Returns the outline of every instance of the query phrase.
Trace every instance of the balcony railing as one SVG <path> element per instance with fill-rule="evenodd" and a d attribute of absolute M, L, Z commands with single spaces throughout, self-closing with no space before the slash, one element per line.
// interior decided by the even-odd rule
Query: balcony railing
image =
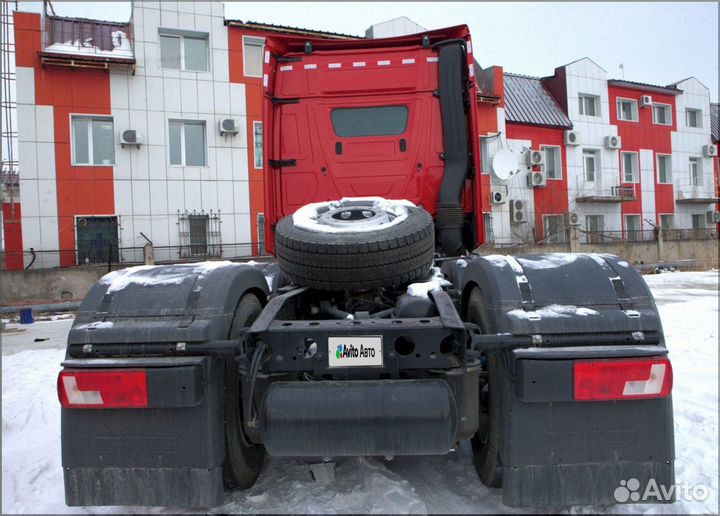
<path fill-rule="evenodd" d="M 596 181 L 587 181 L 584 173 L 576 175 L 576 183 L 578 187 L 576 198 L 576 202 L 594 202 L 613 203 L 633 201 L 639 197 L 638 188 L 639 184 L 633 184 L 621 183 L 619 178 L 614 178 L 607 184 L 609 179 L 607 175 L 603 176 L 600 172 L 596 172 Z"/>
<path fill-rule="evenodd" d="M 43 35 L 43 48 L 40 56 L 44 64 L 86 67 L 98 67 L 107 68 L 110 64 L 123 65 L 133 65 L 135 61 L 133 50 L 134 46 L 133 29 L 131 22 L 126 23 L 76 18 L 66 18 L 46 14 L 44 18 Z"/>

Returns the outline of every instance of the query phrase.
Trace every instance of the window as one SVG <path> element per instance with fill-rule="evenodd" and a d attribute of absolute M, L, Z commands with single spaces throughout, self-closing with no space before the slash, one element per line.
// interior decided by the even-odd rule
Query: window
<path fill-rule="evenodd" d="M 631 121 L 638 121 L 638 110 L 637 101 L 633 100 L 625 99 L 617 99 L 617 114 L 618 120 Z"/>
<path fill-rule="evenodd" d="M 404 106 L 382 106 L 380 107 L 341 108 L 332 110 L 331 115 L 334 131 L 338 137 L 354 137 L 399 135 L 406 132 L 408 116 L 408 108 Z"/>
<path fill-rule="evenodd" d="M 490 173 L 490 162 L 489 155 L 488 142 L 486 137 L 480 137 L 481 164 L 481 174 L 486 175 Z"/>
<path fill-rule="evenodd" d="M 640 215 L 625 215 L 625 228 L 626 232 L 627 240 L 631 241 L 635 241 L 642 240 L 641 235 L 641 219 Z"/>
<path fill-rule="evenodd" d="M 115 165 L 113 118 L 109 117 L 73 116 L 71 118 L 73 146 L 73 165 Z"/>
<path fill-rule="evenodd" d="M 623 181 L 627 183 L 635 183 L 639 182 L 638 165 L 638 153 L 623 152 L 621 153 L 622 159 L 622 173 Z"/>
<path fill-rule="evenodd" d="M 560 147 L 548 146 L 541 146 L 542 149 L 545 155 L 545 163 L 544 167 L 546 176 L 549 179 L 562 179 L 562 170 L 560 154 Z"/>
<path fill-rule="evenodd" d="M 702 174 L 701 163 L 698 158 L 689 158 L 690 181 L 692 186 L 702 186 Z"/>
<path fill-rule="evenodd" d="M 692 214 L 692 229 L 696 230 L 705 228 L 706 219 L 706 215 L 704 214 Z"/>
<path fill-rule="evenodd" d="M 702 114 L 701 110 L 688 108 L 686 111 L 686 126 L 694 128 L 702 128 Z"/>
<path fill-rule="evenodd" d="M 243 65 L 244 75 L 248 77 L 262 77 L 263 73 L 263 62 L 264 38 L 247 37 L 243 36 Z"/>
<path fill-rule="evenodd" d="M 562 215 L 543 215 L 543 237 L 547 243 L 551 243 L 560 244 L 565 242 L 564 220 Z"/>
<path fill-rule="evenodd" d="M 583 165 L 584 171 L 585 181 L 590 182 L 594 182 L 595 180 L 596 172 L 598 171 L 597 160 L 597 154 L 595 151 L 583 150 Z"/>
<path fill-rule="evenodd" d="M 586 225 L 587 241 L 590 243 L 597 243 L 602 241 L 602 233 L 604 226 L 604 215 L 586 215 Z"/>
<path fill-rule="evenodd" d="M 211 209 L 209 214 L 204 212 L 199 213 L 193 212 L 193 214 L 186 212 L 179 214 L 178 224 L 180 247 L 180 257 L 185 258 L 200 257 L 204 258 L 211 257 L 222 257 L 221 221 L 219 214 Z"/>
<path fill-rule="evenodd" d="M 579 114 L 589 116 L 599 116 L 599 98 L 598 96 L 583 94 L 579 94 Z"/>
<path fill-rule="evenodd" d="M 492 213 L 483 213 L 483 217 L 485 234 L 485 243 L 489 244 L 494 242 L 494 237 L 493 224 Z"/>
<path fill-rule="evenodd" d="M 658 183 L 667 184 L 672 183 L 671 162 L 671 155 L 657 155 L 658 181 Z"/>
<path fill-rule="evenodd" d="M 674 218 L 672 214 L 660 214 L 660 225 L 661 229 L 668 231 L 674 229 Z"/>
<path fill-rule="evenodd" d="M 663 125 L 672 125 L 671 108 L 669 105 L 661 104 L 653 104 L 652 108 L 653 110 L 653 123 Z"/>
<path fill-rule="evenodd" d="M 170 165 L 187 166 L 206 166 L 206 125 L 205 121 L 192 120 L 169 120 L 169 151 Z"/>
<path fill-rule="evenodd" d="M 254 168 L 259 169 L 263 169 L 263 126 L 262 122 L 255 121 L 253 124 L 253 138 L 254 160 Z"/>
<path fill-rule="evenodd" d="M 161 59 L 161 67 L 171 69 L 180 69 L 190 71 L 208 71 L 208 37 L 207 33 L 199 33 L 167 29 L 160 29 L 159 35 Z"/>

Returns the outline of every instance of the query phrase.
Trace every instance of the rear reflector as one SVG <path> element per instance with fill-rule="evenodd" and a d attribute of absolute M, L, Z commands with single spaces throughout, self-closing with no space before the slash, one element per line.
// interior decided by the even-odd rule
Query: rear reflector
<path fill-rule="evenodd" d="M 57 383 L 58 397 L 63 408 L 143 408 L 148 407 L 147 375 L 145 369 L 66 370 L 60 372 Z"/>
<path fill-rule="evenodd" d="M 669 396 L 672 389 L 673 375 L 670 361 L 666 358 L 647 358 L 649 359 L 591 360 L 574 361 L 574 399 L 585 401 L 619 400 L 636 399 L 661 398 Z"/>

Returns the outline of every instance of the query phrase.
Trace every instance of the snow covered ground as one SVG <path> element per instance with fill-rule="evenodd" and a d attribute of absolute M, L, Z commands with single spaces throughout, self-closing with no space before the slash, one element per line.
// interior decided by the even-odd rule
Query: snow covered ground
<path fill-rule="evenodd" d="M 299 461 L 269 459 L 257 484 L 250 490 L 226 495 L 226 504 L 214 510 L 220 513 L 480 513 L 517 512 L 501 505 L 501 490 L 486 488 L 480 483 L 472 465 L 468 446 L 444 457 L 406 457 L 387 462 L 367 458 L 338 461 L 335 483 L 320 487 L 313 482 L 305 465 Z M 572 507 L 571 513 L 718 513 L 718 271 L 693 273 L 671 273 L 646 277 L 659 305 L 675 375 L 674 390 L 676 460 L 676 482 L 693 486 L 704 485 L 710 496 L 705 501 L 679 501 L 671 505 L 618 505 L 610 507 Z M 65 506 L 60 455 L 60 412 L 55 389 L 55 380 L 64 352 L 64 340 L 72 321 L 60 320 L 24 326 L 10 325 L 27 331 L 2 334 L 2 513 L 126 513 L 130 512 L 177 513 L 177 509 L 108 507 L 78 509 Z M 36 337 L 49 339 L 35 343 Z"/>

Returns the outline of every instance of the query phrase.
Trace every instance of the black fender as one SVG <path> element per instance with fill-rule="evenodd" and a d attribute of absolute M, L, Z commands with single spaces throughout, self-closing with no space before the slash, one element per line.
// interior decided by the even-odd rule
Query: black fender
<path fill-rule="evenodd" d="M 227 339 L 231 327 L 233 314 L 240 299 L 247 292 L 256 293 L 264 305 L 270 292 L 265 276 L 261 270 L 265 264 L 255 265 L 225 262 L 206 262 L 202 263 L 134 267 L 108 273 L 95 284 L 82 302 L 68 337 L 68 347 L 74 344 L 101 344 L 182 342 L 195 343 Z"/>
<path fill-rule="evenodd" d="M 662 327 L 652 295 L 640 273 L 625 261 L 613 255 L 585 253 L 548 253 L 512 256 L 494 255 L 481 256 L 473 255 L 457 260 L 443 262 L 442 270 L 456 289 L 461 292 L 461 317 L 465 315 L 467 300 L 473 288 L 478 287 L 482 292 L 487 320 L 486 333 L 509 333 L 516 335 L 616 332 L 654 332 L 662 338 Z"/>

